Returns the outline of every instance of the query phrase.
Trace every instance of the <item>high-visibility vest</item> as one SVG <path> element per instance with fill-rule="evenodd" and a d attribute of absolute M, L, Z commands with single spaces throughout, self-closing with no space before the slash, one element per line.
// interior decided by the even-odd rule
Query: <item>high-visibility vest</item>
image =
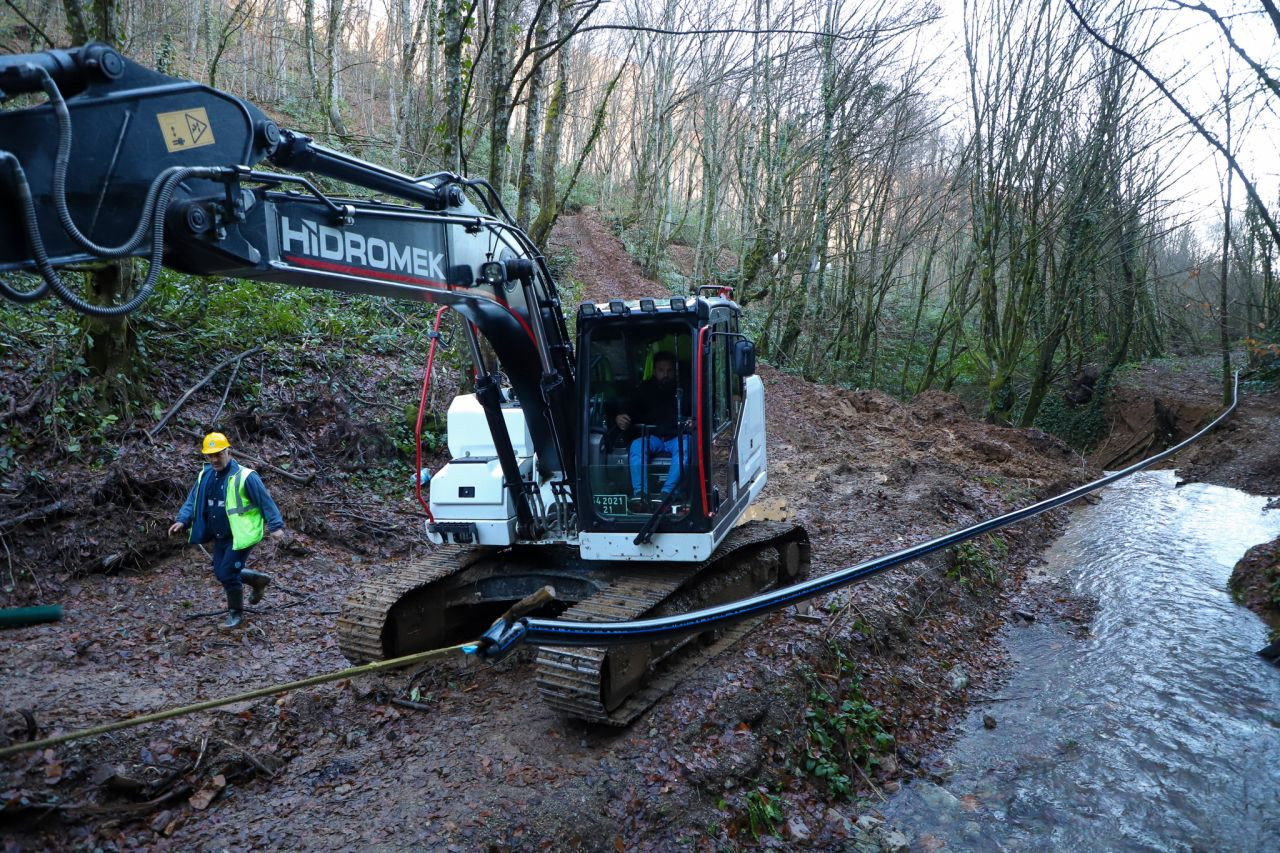
<path fill-rule="evenodd" d="M 227 478 L 225 496 L 225 507 L 232 535 L 232 546 L 234 550 L 246 549 L 260 542 L 264 535 L 264 520 L 260 509 L 249 501 L 245 488 L 244 482 L 255 470 L 240 466 L 235 474 Z M 202 472 L 197 478 L 197 489 L 199 482 Z M 203 507 L 197 507 L 197 511 L 203 511 Z"/>

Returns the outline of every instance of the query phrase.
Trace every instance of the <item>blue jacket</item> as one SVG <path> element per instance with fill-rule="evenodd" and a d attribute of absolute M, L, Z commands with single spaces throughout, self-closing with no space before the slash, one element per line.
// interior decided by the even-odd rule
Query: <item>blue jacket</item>
<path fill-rule="evenodd" d="M 197 481 L 193 486 L 175 520 L 190 527 L 189 543 L 206 543 L 213 540 L 212 532 L 206 530 L 204 518 L 205 493 L 215 473 L 212 467 L 206 463 Z M 281 512 L 266 490 L 256 470 L 246 478 L 244 483 L 245 491 L 250 501 L 261 511 L 268 532 L 283 528 L 284 524 Z M 233 458 L 228 464 L 228 477 L 233 477 L 240 466 Z"/>

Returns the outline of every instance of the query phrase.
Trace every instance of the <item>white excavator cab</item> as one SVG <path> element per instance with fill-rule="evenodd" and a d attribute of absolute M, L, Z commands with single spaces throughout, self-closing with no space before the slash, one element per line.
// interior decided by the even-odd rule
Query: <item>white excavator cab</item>
<path fill-rule="evenodd" d="M 763 385 L 754 374 L 754 351 L 738 330 L 739 307 L 727 298 L 670 299 L 584 303 L 578 311 L 578 377 L 583 422 L 579 450 L 579 542 L 584 559 L 687 562 L 707 559 L 765 484 Z"/>

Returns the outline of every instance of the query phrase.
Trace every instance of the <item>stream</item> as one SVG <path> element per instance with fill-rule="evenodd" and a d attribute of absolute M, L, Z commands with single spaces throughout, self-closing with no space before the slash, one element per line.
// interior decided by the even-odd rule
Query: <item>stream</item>
<path fill-rule="evenodd" d="M 1232 601 L 1225 587 L 1233 565 L 1251 546 L 1280 536 L 1280 511 L 1264 512 L 1265 498 L 1202 483 L 1176 488 L 1173 471 L 1142 472 L 1103 491 L 1100 503 L 1080 507 L 1030 583 L 1058 584 L 1075 596 L 1098 601 L 1087 635 L 1046 616 L 1004 631 L 1011 676 L 995 695 L 974 705 L 953 742 L 925 764 L 940 784 L 921 779 L 900 789 L 881 810 L 913 839 L 913 850 L 1280 850 L 1280 671 L 1254 653 L 1266 643 L 1266 628 L 1257 616 Z M 984 728 L 984 714 L 994 719 L 994 729 Z"/>

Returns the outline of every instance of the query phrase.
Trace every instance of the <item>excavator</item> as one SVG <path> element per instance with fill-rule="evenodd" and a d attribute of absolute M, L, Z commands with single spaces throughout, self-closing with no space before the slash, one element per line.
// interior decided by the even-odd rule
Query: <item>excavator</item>
<path fill-rule="evenodd" d="M 475 380 L 474 391 L 454 398 L 447 414 L 448 463 L 430 477 L 426 530 L 437 547 L 423 559 L 372 576 L 350 593 L 336 622 L 340 649 L 354 663 L 395 657 L 471 639 L 508 608 L 550 585 L 556 594 L 537 615 L 577 623 L 626 623 L 726 605 L 801 582 L 810 561 L 808 534 L 796 524 L 742 520 L 767 478 L 764 395 L 752 343 L 740 330 L 741 310 L 726 287 L 701 287 L 696 294 L 580 304 L 571 329 L 546 261 L 488 183 L 445 172 L 412 177 L 317 144 L 304 134 L 281 128 L 257 107 L 229 93 L 153 71 L 96 42 L 76 48 L 0 57 L 0 105 L 0 136 L 0 295 L 24 304 L 51 296 L 88 315 L 119 317 L 143 306 L 164 267 L 193 275 L 229 277 L 435 304 L 459 314 Z M 741 635 L 742 625 L 679 636 L 662 635 L 611 646 L 543 645 L 536 655 L 536 687 L 552 708 L 586 721 L 625 726 L 680 678 Z M 148 258 L 150 269 L 133 296 L 118 304 L 99 305 L 62 280 L 58 270 L 125 257 Z M 635 409 L 634 399 L 648 385 L 676 415 L 674 441 Z M 359 188 L 353 195 L 335 193 L 338 184 Z"/>

